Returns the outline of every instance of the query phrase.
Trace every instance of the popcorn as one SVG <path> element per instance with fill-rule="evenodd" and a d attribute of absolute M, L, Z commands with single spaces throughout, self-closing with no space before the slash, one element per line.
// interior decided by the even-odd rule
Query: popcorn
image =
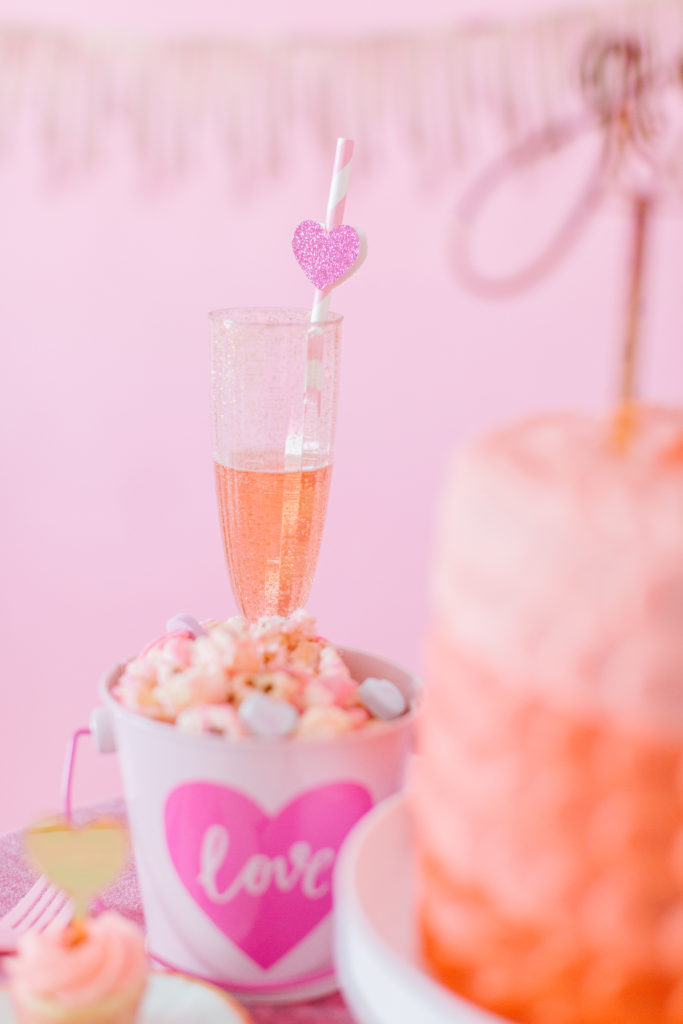
<path fill-rule="evenodd" d="M 302 716 L 299 724 L 298 735 L 302 737 L 313 738 L 331 738 L 358 729 L 368 721 L 369 715 L 362 709 L 358 708 L 346 711 L 336 706 L 327 707 L 309 707 Z"/>
<path fill-rule="evenodd" d="M 306 707 L 336 705 L 342 708 L 350 707 L 355 701 L 358 685 L 350 676 L 347 669 L 344 675 L 340 672 L 326 676 L 320 675 L 308 682 L 303 693 L 304 703 Z"/>
<path fill-rule="evenodd" d="M 379 717 L 390 717 L 382 706 L 379 715 L 350 673 L 337 649 L 318 634 L 314 618 L 301 609 L 287 618 L 269 615 L 252 624 L 236 616 L 225 621 L 207 620 L 201 623 L 186 614 L 175 615 L 167 624 L 174 628 L 147 646 L 140 655 L 129 662 L 112 693 L 126 708 L 148 717 L 176 724 L 181 731 L 196 733 L 214 733 L 227 738 L 285 735 L 304 738 L 334 737 L 371 725 Z"/>
<path fill-rule="evenodd" d="M 302 680 L 298 678 L 292 673 L 279 669 L 271 672 L 269 665 L 267 670 L 239 676 L 235 679 L 234 688 L 234 700 L 237 705 L 255 692 L 259 692 L 276 700 L 284 700 L 296 706 L 300 704 L 300 697 L 303 687 Z"/>
<path fill-rule="evenodd" d="M 197 705 L 186 709 L 177 717 L 176 724 L 181 731 L 198 734 L 207 732 L 226 736 L 238 737 L 247 735 L 247 731 L 233 705 L 225 703 L 212 705 Z"/>

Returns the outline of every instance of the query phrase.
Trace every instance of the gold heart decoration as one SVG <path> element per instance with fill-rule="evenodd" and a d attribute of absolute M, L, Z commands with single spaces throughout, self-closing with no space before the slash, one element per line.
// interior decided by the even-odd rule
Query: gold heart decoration
<path fill-rule="evenodd" d="M 29 829 L 25 838 L 26 851 L 34 867 L 71 896 L 74 904 L 74 917 L 85 916 L 90 900 L 119 874 L 125 864 L 128 853 L 127 831 L 119 821 L 112 819 L 99 819 L 82 826 L 75 826 L 63 818 L 55 818 L 38 823 Z"/>

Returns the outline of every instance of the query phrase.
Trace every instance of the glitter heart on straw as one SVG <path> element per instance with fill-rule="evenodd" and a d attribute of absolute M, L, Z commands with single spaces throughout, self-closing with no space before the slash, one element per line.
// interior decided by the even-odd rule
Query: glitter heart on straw
<path fill-rule="evenodd" d="M 309 280 L 321 291 L 328 289 L 348 273 L 357 261 L 361 250 L 361 242 L 358 231 L 348 225 L 341 225 L 328 232 L 322 224 L 312 220 L 305 220 L 298 225 L 293 236 L 292 247 L 297 260 Z"/>

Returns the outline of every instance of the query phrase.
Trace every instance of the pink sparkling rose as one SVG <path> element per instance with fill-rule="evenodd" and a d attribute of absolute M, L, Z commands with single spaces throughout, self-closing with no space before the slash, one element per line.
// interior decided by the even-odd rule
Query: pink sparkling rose
<path fill-rule="evenodd" d="M 358 232 L 350 225 L 341 225 L 328 232 L 322 224 L 312 220 L 305 220 L 298 225 L 293 236 L 292 246 L 296 259 L 309 280 L 318 290 L 323 291 L 335 284 L 354 267 L 361 253 L 361 240 Z"/>

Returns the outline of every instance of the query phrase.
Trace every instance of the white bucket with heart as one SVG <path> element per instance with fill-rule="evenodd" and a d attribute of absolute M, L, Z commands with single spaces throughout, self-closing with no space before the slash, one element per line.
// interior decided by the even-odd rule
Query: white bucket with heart
<path fill-rule="evenodd" d="M 91 727 L 99 750 L 118 752 L 151 954 L 159 963 L 213 982 L 252 998 L 286 1001 L 321 995 L 336 988 L 332 960 L 332 876 L 339 849 L 349 831 L 372 806 L 401 789 L 412 742 L 413 710 L 396 720 L 328 740 L 263 740 L 189 734 L 124 709 L 109 692 L 124 668 L 119 665 L 102 683 L 103 706 L 93 713 Z M 356 681 L 379 676 L 392 680 L 414 706 L 416 683 L 408 672 L 382 658 L 342 648 L 342 655 Z"/>

